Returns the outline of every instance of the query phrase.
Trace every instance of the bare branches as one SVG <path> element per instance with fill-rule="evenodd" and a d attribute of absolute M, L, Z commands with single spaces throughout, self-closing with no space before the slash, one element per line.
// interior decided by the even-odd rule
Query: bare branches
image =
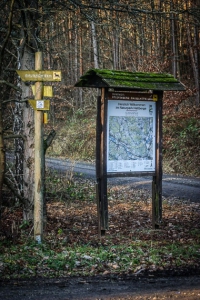
<path fill-rule="evenodd" d="M 56 134 L 56 131 L 54 130 L 52 130 L 49 134 L 47 138 L 46 139 L 45 141 L 44 139 L 44 153 L 46 153 L 46 151 L 51 144 Z"/>
<path fill-rule="evenodd" d="M 97 10 L 112 11 L 129 14 L 130 15 L 145 14 L 149 14 L 154 15 L 152 14 L 163 15 L 168 15 L 172 13 L 177 14 L 182 14 L 186 12 L 187 11 L 183 8 L 176 9 L 167 11 L 162 11 L 159 9 L 150 7 L 148 1 L 145 1 L 141 2 L 140 0 L 136 1 L 133 2 L 135 3 L 131 3 L 131 1 L 127 1 L 127 4 L 121 3 L 117 0 L 116 1 L 112 0 L 106 1 L 93 1 L 89 0 L 82 3 L 82 1 L 76 0 L 69 0 L 71 6 L 69 7 L 68 1 L 56 1 L 52 8 L 59 10 L 68 9 L 72 10 L 76 10 L 79 8 L 82 14 L 86 16 L 87 18 L 89 17 L 88 12 L 90 10 L 92 11 Z M 92 14 L 90 17 L 92 21 Z"/>
<path fill-rule="evenodd" d="M 26 137 L 22 135 L 16 135 L 15 134 L 11 135 L 5 136 L 2 138 L 7 139 L 16 139 L 20 138 L 24 140 L 25 142 L 26 138 Z"/>
<path fill-rule="evenodd" d="M 26 199 L 19 194 L 16 190 L 16 188 L 12 183 L 6 176 L 4 179 L 4 184 L 8 185 L 7 186 L 12 192 L 17 199 L 19 199 L 22 204 L 26 204 L 27 206 L 27 199 Z"/>
<path fill-rule="evenodd" d="M 16 59 L 17 59 L 17 56 L 10 51 L 6 48 L 4 50 L 11 55 Z M 4 46 L 0 45 L 0 49 L 1 48 Z"/>
<path fill-rule="evenodd" d="M 9 81 L 4 80 L 0 80 L 0 84 L 5 84 L 17 91 L 21 92 L 21 88 L 18 87 L 14 84 L 7 82 Z"/>
<path fill-rule="evenodd" d="M 9 39 L 11 33 L 12 25 L 13 9 L 14 4 L 15 0 L 11 0 L 10 10 L 8 20 L 8 28 L 6 36 L 1 49 L 0 56 L 0 73 L 1 75 L 2 63 L 5 49 Z"/>

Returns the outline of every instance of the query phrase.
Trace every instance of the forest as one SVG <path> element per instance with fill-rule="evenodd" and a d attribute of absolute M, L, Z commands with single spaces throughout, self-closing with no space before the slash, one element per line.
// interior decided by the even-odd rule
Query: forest
<path fill-rule="evenodd" d="M 45 168 L 43 192 L 45 196 L 43 209 L 44 237 L 43 243 L 33 241 L 34 202 L 35 130 L 35 112 L 28 101 L 34 98 L 33 82 L 21 80 L 16 71 L 25 70 L 29 71 L 34 70 L 36 53 L 42 53 L 43 70 L 60 70 L 63 78 L 60 82 L 44 83 L 45 87 L 51 85 L 53 89 L 48 116 L 48 123 L 42 125 L 44 152 L 42 158 L 52 159 L 91 162 L 95 162 L 96 118 L 98 89 L 75 88 L 76 81 L 91 68 L 99 69 L 122 70 L 134 72 L 151 72 L 171 74 L 185 86 L 185 91 L 164 91 L 163 104 L 163 172 L 174 176 L 181 175 L 192 176 L 198 189 L 200 171 L 200 0 L 40 0 L 0 0 L 0 277 L 5 279 L 70 276 L 135 274 L 153 274 L 158 271 L 164 274 L 199 274 L 200 248 L 199 220 L 200 204 L 185 199 L 181 189 L 179 197 L 163 197 L 163 218 L 159 230 L 152 230 L 151 215 L 152 211 L 151 196 L 147 189 L 134 188 L 130 185 L 113 185 L 108 187 L 109 213 L 109 228 L 104 237 L 99 238 L 96 201 L 96 182 L 75 176 L 73 170 L 63 173 Z M 152 124 L 142 124 L 146 136 L 151 135 L 149 128 Z M 111 128 L 116 139 L 115 127 L 119 126 L 114 118 Z M 111 154 L 115 153 L 115 144 L 111 144 Z M 137 138 L 141 140 L 140 133 L 142 129 L 138 128 Z M 143 156 L 148 157 L 150 147 Z M 189 177 L 185 177 L 182 187 Z M 134 155 L 142 155 L 138 152 Z"/>
<path fill-rule="evenodd" d="M 185 149 L 185 143 L 191 146 L 191 154 L 182 153 L 182 157 L 186 157 L 190 164 L 189 173 L 198 160 L 199 144 L 199 113 L 200 96 L 199 89 L 200 79 L 199 75 L 200 23 L 200 0 L 171 0 L 167 1 L 161 0 L 117 0 L 91 0 L 69 0 L 59 1 L 37 0 L 0 0 L 0 30 L 1 34 L 0 43 L 0 154 L 0 207 L 3 200 L 2 188 L 6 186 L 13 193 L 15 200 L 20 202 L 24 208 L 24 219 L 29 220 L 33 219 L 34 149 L 34 112 L 27 100 L 33 97 L 31 86 L 31 82 L 22 82 L 17 75 L 16 70 L 34 70 L 34 64 L 35 52 L 42 51 L 43 55 L 43 70 L 62 70 L 62 82 L 53 84 L 54 96 L 51 100 L 48 125 L 44 128 L 47 145 L 55 131 L 62 140 L 62 129 L 70 119 L 91 118 L 91 111 L 95 113 L 97 91 L 89 89 L 78 89 L 73 87 L 81 75 L 91 68 L 101 68 L 132 71 L 137 72 L 149 72 L 170 73 L 185 85 L 187 91 L 181 92 L 168 92 L 164 94 L 164 131 L 166 135 L 164 139 L 164 152 L 172 156 Z M 94 150 L 88 149 L 82 157 L 88 160 L 94 159 Z M 6 156 L 11 150 L 14 154 L 14 162 L 11 169 Z M 180 145 L 174 141 L 175 134 L 180 136 Z M 93 144 L 94 134 L 93 129 L 88 145 Z M 64 157 L 67 151 L 62 149 L 59 155 Z M 76 133 L 81 135 L 80 123 Z M 54 153 L 53 142 L 49 154 Z M 73 148 L 71 140 L 69 145 L 64 147 Z M 67 155 L 71 157 L 70 150 Z M 195 174 L 199 175 L 195 168 Z M 71 138 L 75 141 L 76 136 Z"/>

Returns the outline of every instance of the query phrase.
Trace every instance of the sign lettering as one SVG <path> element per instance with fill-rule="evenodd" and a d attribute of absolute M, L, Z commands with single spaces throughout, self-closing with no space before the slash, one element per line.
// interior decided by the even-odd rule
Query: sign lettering
<path fill-rule="evenodd" d="M 24 81 L 61 81 L 61 71 L 51 70 L 46 70 L 42 71 L 32 70 L 31 71 L 27 70 L 17 70 L 18 75 L 19 75 L 23 82 Z"/>

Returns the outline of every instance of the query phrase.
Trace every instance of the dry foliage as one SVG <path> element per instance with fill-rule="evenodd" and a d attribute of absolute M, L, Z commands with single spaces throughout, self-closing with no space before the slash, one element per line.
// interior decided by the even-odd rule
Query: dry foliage
<path fill-rule="evenodd" d="M 151 222 L 151 198 L 148 191 L 134 189 L 130 186 L 109 186 L 109 229 L 103 237 L 99 238 L 97 224 L 97 207 L 91 196 L 94 192 L 94 182 L 79 180 L 79 184 L 86 185 L 84 200 L 70 199 L 70 194 L 61 201 L 51 199 L 50 194 L 47 205 L 47 221 L 44 239 L 44 245 L 40 247 L 34 244 L 32 248 L 28 242 L 32 233 L 32 226 L 24 224 L 22 226 L 22 209 L 5 209 L 2 218 L 4 233 L 7 232 L 6 243 L 5 235 L 1 234 L 2 255 L 0 260 L 1 266 L 0 270 L 3 277 L 39 276 L 57 276 L 98 274 L 127 273 L 139 274 L 143 272 L 148 272 L 184 269 L 190 270 L 199 267 L 200 255 L 200 204 L 188 202 L 173 198 L 163 198 L 163 221 L 159 230 L 153 230 Z M 21 258 L 12 263 L 19 250 Z M 29 261 L 35 257 L 35 261 L 30 265 Z M 10 245 L 6 244 L 10 239 Z"/>

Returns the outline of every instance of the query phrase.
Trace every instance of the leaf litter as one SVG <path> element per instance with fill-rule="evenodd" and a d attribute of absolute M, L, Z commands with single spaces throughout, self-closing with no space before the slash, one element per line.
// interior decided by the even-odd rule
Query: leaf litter
<path fill-rule="evenodd" d="M 47 220 L 44 233 L 44 241 L 41 245 L 33 241 L 33 224 L 24 224 L 22 220 L 22 208 L 5 208 L 2 215 L 2 231 L 0 237 L 0 274 L 2 278 L 27 278 L 35 276 L 52 277 L 79 275 L 133 274 L 138 275 L 143 273 L 162 272 L 173 270 L 198 270 L 200 263 L 200 204 L 182 200 L 177 198 L 163 198 L 163 216 L 160 228 L 156 230 L 152 229 L 151 216 L 151 194 L 146 190 L 133 189 L 132 185 L 120 186 L 108 186 L 108 194 L 109 228 L 104 236 L 100 238 L 98 232 L 97 206 L 94 200 L 95 188 L 95 182 L 83 179 L 75 179 L 78 185 L 84 186 L 84 196 L 81 200 L 71 199 L 70 201 L 54 199 L 50 193 L 47 198 Z"/>

